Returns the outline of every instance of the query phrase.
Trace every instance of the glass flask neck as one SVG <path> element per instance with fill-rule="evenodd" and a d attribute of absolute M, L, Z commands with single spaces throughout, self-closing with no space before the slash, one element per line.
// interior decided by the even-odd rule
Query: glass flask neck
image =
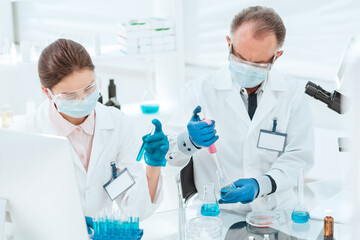
<path fill-rule="evenodd" d="M 204 191 L 203 200 L 203 204 L 209 204 L 213 203 L 213 204 L 217 203 L 217 201 L 215 191 L 215 187 L 214 183 L 208 183 L 204 185 Z"/>
<path fill-rule="evenodd" d="M 299 169 L 298 178 L 298 199 L 299 203 L 304 204 L 304 172 L 303 168 L 301 168 Z"/>

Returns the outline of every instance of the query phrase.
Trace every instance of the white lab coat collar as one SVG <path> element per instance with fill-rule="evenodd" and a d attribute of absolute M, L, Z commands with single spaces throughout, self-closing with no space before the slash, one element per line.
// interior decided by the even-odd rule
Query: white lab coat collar
<path fill-rule="evenodd" d="M 109 112 L 110 111 L 106 111 L 106 107 L 100 103 L 97 103 L 96 108 L 96 110 L 95 108 L 97 115 L 96 113 L 95 129 L 114 129 L 115 127 L 114 119 L 111 116 Z"/>
<path fill-rule="evenodd" d="M 233 84 L 231 77 L 230 71 L 227 66 L 221 69 L 215 74 L 214 83 L 214 88 L 222 91 L 229 92 L 225 95 L 226 97 L 226 101 L 236 114 L 238 114 L 246 125 L 249 127 L 248 136 L 265 117 L 277 104 L 277 100 L 274 94 L 275 91 L 286 91 L 286 85 L 285 81 L 283 77 L 276 69 L 272 69 L 269 73 L 269 77 L 264 87 L 264 92 L 260 103 L 258 107 L 252 120 L 250 120 L 247 110 L 242 102 L 240 94 Z"/>
<path fill-rule="evenodd" d="M 108 137 L 108 130 L 114 129 L 115 125 L 114 120 L 109 111 L 107 111 L 105 106 L 100 103 L 97 103 L 95 111 L 96 111 L 95 128 L 91 154 L 88 171 L 88 178 L 89 178 L 95 169 L 97 164 L 106 148 L 104 142 L 107 142 L 106 141 Z M 85 168 L 82 168 L 84 171 L 85 172 Z"/>
<path fill-rule="evenodd" d="M 272 91 L 286 91 L 286 85 L 285 80 L 283 76 L 276 68 L 272 68 L 269 73 L 269 77 L 267 81 L 268 81 L 267 83 Z"/>
<path fill-rule="evenodd" d="M 105 111 L 107 107 L 99 103 L 97 103 L 95 111 L 97 112 L 96 116 L 94 137 L 92 147 L 90 163 L 89 164 L 88 175 L 90 175 L 95 167 L 100 156 L 104 149 L 102 147 L 100 150 L 98 146 L 103 146 L 104 142 L 106 138 L 107 131 L 103 132 L 103 130 L 107 130 L 114 129 L 115 127 L 114 119 L 112 117 L 109 111 Z M 43 133 L 57 135 L 57 133 L 50 120 L 49 115 L 49 106 L 50 102 L 47 98 L 39 107 L 36 111 L 35 116 L 35 120 L 36 128 L 40 130 Z M 76 166 L 83 170 L 85 174 L 85 170 L 80 160 L 77 156 L 74 149 L 72 148 L 74 159 Z"/>

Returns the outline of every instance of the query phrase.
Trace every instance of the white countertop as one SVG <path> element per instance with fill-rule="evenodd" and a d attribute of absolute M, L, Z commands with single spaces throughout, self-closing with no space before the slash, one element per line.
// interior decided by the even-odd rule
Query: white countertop
<path fill-rule="evenodd" d="M 142 239 L 147 240 L 151 240 L 160 239 L 164 240 L 177 239 L 179 230 L 178 221 L 179 223 L 178 214 L 178 210 L 173 210 L 171 211 L 157 213 L 140 223 L 140 228 L 144 229 L 144 235 Z M 314 220 L 310 219 L 309 223 L 303 224 L 298 224 L 291 222 L 290 215 L 286 216 L 282 215 L 282 219 L 279 225 L 272 227 L 287 234 L 299 238 L 313 240 L 317 239 L 323 228 L 323 221 Z M 235 223 L 241 221 L 245 221 L 245 215 L 237 214 L 237 213 L 224 210 L 223 209 L 218 217 L 223 221 L 223 232 L 221 238 L 221 240 L 225 239 L 226 234 L 229 228 Z M 346 237 L 350 234 L 348 225 L 335 223 L 334 235 L 336 239 L 351 239 Z M 186 219 L 187 223 L 192 218 L 200 216 L 200 205 L 194 205 L 186 209 Z M 256 240 L 261 239 L 257 235 Z M 256 234 L 249 234 L 254 236 Z"/>

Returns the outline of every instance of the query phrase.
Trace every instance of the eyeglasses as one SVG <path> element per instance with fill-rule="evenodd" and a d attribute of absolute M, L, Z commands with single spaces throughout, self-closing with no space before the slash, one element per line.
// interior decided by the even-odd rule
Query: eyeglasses
<path fill-rule="evenodd" d="M 87 86 L 84 87 L 75 91 L 59 94 L 54 95 L 51 91 L 50 89 L 47 89 L 54 101 L 61 100 L 77 100 L 85 98 L 87 96 L 96 90 L 97 87 L 96 80 L 95 80 Z"/>
<path fill-rule="evenodd" d="M 233 48 L 231 43 L 230 48 L 229 55 L 228 57 L 229 61 L 232 61 L 240 63 L 245 64 L 256 67 L 264 69 L 266 69 L 270 70 L 276 56 L 276 54 L 274 54 L 274 55 L 269 63 L 256 63 L 247 61 L 238 57 L 233 54 Z"/>

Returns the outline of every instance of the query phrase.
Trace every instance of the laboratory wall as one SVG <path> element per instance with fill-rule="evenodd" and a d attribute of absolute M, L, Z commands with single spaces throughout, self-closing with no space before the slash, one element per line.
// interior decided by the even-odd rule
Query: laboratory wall
<path fill-rule="evenodd" d="M 185 45 L 185 58 L 187 63 L 196 66 L 210 66 L 219 67 L 227 62 L 227 48 L 225 36 L 229 34 L 231 20 L 244 7 L 259 5 L 271 7 L 281 16 L 287 30 L 285 43 L 282 49 L 284 53 L 276 65 L 284 72 L 297 77 L 332 83 L 345 50 L 350 38 L 359 33 L 360 16 L 360 2 L 356 0 L 322 0 L 314 1 L 308 0 L 302 1 L 294 0 L 290 1 L 272 0 L 253 1 L 249 0 L 241 1 L 231 0 L 219 2 L 215 0 L 185 0 L 184 5 L 185 19 L 184 17 Z"/>

